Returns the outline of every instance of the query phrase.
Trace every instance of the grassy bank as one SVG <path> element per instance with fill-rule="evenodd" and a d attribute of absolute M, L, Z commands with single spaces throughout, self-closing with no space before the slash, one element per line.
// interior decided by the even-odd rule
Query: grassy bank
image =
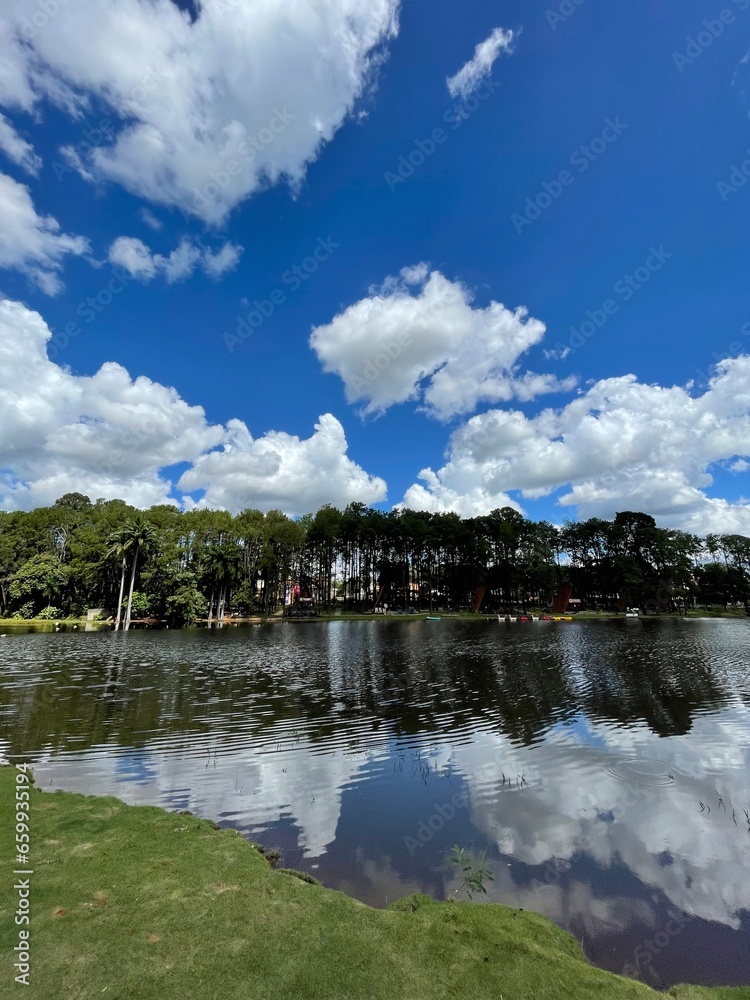
<path fill-rule="evenodd" d="M 647 987 L 588 965 L 575 941 L 541 916 L 501 906 L 435 902 L 414 896 L 385 910 L 374 910 L 342 894 L 272 869 L 263 855 L 236 832 L 220 830 L 208 821 L 149 807 L 128 807 L 117 799 L 31 791 L 31 997 L 64 1000 L 87 997 L 222 1000 L 429 1000 L 467 997 L 512 1000 L 635 1000 L 659 996 Z M 12 875 L 14 768 L 0 767 L 0 835 L 4 865 L 0 904 L 0 946 L 4 955 L 2 995 L 10 995 L 12 950 L 19 937 L 12 916 L 17 904 Z M 682 986 L 669 993 L 684 1000 L 705 997 L 748 1000 L 750 990 L 706 990 Z"/>
<path fill-rule="evenodd" d="M 0 625 L 15 625 L 36 624 L 53 625 L 59 623 L 70 625 L 75 624 L 84 625 L 87 621 L 87 617 L 69 617 L 59 616 L 53 619 L 45 618 L 4 618 L 0 619 Z M 101 624 L 101 622 L 95 622 L 95 624 Z"/>
<path fill-rule="evenodd" d="M 89 622 L 86 617 L 59 617 L 55 619 L 32 618 L 28 619 L 18 618 L 6 618 L 0 619 L 0 632 L 6 628 L 30 626 L 47 628 L 54 630 L 55 626 L 59 624 L 70 630 L 75 626 L 82 631 L 87 624 L 97 627 L 109 627 L 106 622 L 97 621 Z"/>
<path fill-rule="evenodd" d="M 278 617 L 228 620 L 228 624 L 281 621 L 301 622 L 314 621 L 408 621 L 423 620 L 432 615 L 444 620 L 479 621 L 497 622 L 497 614 L 476 613 L 467 611 L 451 612 L 437 612 L 423 611 L 411 614 L 392 612 L 387 615 L 368 613 L 332 613 L 320 612 L 316 619 L 285 619 Z M 680 619 L 685 618 L 710 618 L 747 619 L 746 611 L 730 611 L 697 609 L 691 610 L 686 614 L 664 613 L 657 615 L 641 615 L 642 618 Z M 585 611 L 567 615 L 574 620 L 626 620 L 623 613 L 609 612 Z M 549 611 L 531 607 L 527 613 L 539 616 L 548 615 L 562 615 L 567 613 Z M 523 612 L 517 611 L 518 616 Z"/>
<path fill-rule="evenodd" d="M 280 613 L 265 617 L 259 616 L 225 619 L 223 627 L 279 623 L 304 625 L 310 622 L 354 621 L 414 621 L 425 620 L 431 613 L 443 620 L 478 621 L 497 622 L 496 614 L 479 614 L 471 612 L 433 612 L 423 611 L 413 614 L 392 612 L 387 615 L 341 612 L 331 613 L 321 612 L 315 619 L 285 619 Z M 56 623 L 61 626 L 60 631 L 85 630 L 105 631 L 112 629 L 111 623 L 97 621 L 89 622 L 84 618 L 61 618 L 54 621 L 43 619 L 0 619 L 0 633 L 7 631 L 12 633 L 14 629 L 28 629 L 36 631 L 56 631 Z M 665 613 L 659 616 L 642 616 L 647 618 L 656 617 L 665 619 L 692 618 L 748 619 L 745 611 L 732 611 L 696 609 L 689 611 L 687 615 L 669 614 Z M 624 615 L 611 612 L 579 612 L 573 616 L 573 620 L 624 620 Z M 144 624 L 135 618 L 132 629 L 144 629 Z M 530 609 L 530 613 L 537 615 L 551 614 L 539 609 Z M 191 627 L 206 628 L 206 622 L 202 621 Z"/>
<path fill-rule="evenodd" d="M 469 611 L 422 611 L 411 614 L 393 611 L 386 615 L 367 613 L 338 612 L 334 613 L 320 612 L 318 618 L 313 620 L 324 621 L 346 620 L 351 621 L 405 621 L 424 620 L 427 616 L 434 615 L 446 620 L 480 621 L 482 620 L 497 621 L 497 613 L 477 613 Z M 744 609 L 735 610 L 716 608 L 707 609 L 702 608 L 692 609 L 686 613 L 663 613 L 659 615 L 642 615 L 643 618 L 663 618 L 667 619 L 690 618 L 740 618 L 745 620 L 748 616 Z M 624 620 L 624 614 L 611 611 L 580 611 L 571 615 L 574 620 Z M 539 616 L 569 614 L 561 612 L 555 612 L 530 606 L 527 613 Z M 287 621 L 279 616 L 263 619 L 257 618 L 246 621 Z M 513 613 L 519 615 L 522 611 L 518 610 Z"/>

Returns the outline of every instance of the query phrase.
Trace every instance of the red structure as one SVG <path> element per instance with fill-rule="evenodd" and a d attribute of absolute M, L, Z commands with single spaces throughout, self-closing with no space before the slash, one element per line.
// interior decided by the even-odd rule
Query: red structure
<path fill-rule="evenodd" d="M 563 613 L 567 610 L 572 592 L 572 586 L 568 584 L 559 587 L 553 603 L 553 611 L 556 613 Z"/>
<path fill-rule="evenodd" d="M 487 588 L 487 584 L 481 584 L 476 590 L 473 598 L 472 607 L 472 612 L 478 612 L 482 605 Z"/>

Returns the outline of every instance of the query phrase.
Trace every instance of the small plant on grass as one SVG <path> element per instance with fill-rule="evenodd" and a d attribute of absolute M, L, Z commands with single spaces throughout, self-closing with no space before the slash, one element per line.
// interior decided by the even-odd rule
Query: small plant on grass
<path fill-rule="evenodd" d="M 59 618 L 61 613 L 59 609 L 50 605 L 41 610 L 36 617 L 43 620 L 50 620 Z"/>
<path fill-rule="evenodd" d="M 468 896 L 472 899 L 472 893 L 479 893 L 486 894 L 485 881 L 495 881 L 492 872 L 487 868 L 486 853 L 483 851 L 475 855 L 463 848 L 454 845 L 451 852 L 450 861 L 458 867 L 462 880 L 458 887 L 454 892 L 454 896 L 466 889 Z"/>
<path fill-rule="evenodd" d="M 269 848 L 264 851 L 264 855 L 269 864 L 272 868 L 277 868 L 283 859 L 280 851 L 275 848 Z"/>

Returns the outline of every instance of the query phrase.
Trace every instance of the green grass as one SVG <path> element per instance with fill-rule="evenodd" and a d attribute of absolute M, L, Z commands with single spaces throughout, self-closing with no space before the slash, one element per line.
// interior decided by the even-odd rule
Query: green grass
<path fill-rule="evenodd" d="M 336 614 L 321 612 L 317 620 L 322 621 L 336 620 L 403 621 L 424 619 L 428 615 L 439 615 L 442 619 L 453 620 L 475 621 L 488 619 L 493 622 L 496 618 L 496 613 L 476 613 L 468 611 L 437 611 L 431 612 L 425 610 L 412 614 L 390 612 L 387 616 L 378 614 L 341 612 Z M 675 619 L 680 618 L 747 618 L 744 609 L 733 611 L 714 608 L 707 611 L 703 608 L 688 611 L 688 615 L 664 612 L 659 616 L 642 615 L 646 618 L 658 617 Z M 623 620 L 624 614 L 608 611 L 582 611 L 572 614 L 573 620 Z M 553 612 L 535 607 L 529 607 L 529 613 L 540 615 L 550 615 L 571 614 L 563 612 Z"/>
<path fill-rule="evenodd" d="M 224 627 L 231 627 L 235 625 L 283 623 L 305 624 L 311 621 L 325 622 L 336 621 L 414 621 L 423 620 L 430 614 L 438 615 L 445 620 L 477 621 L 484 620 L 495 621 L 496 615 L 465 611 L 455 612 L 430 612 L 425 610 L 412 614 L 391 612 L 387 615 L 345 612 L 331 613 L 321 612 L 316 619 L 289 620 L 282 617 L 280 613 L 266 617 L 258 616 L 227 620 Z M 0 618 L 0 633 L 6 628 L 32 627 L 46 631 L 54 631 L 55 621 L 59 622 L 69 630 L 74 624 L 83 631 L 87 623 L 86 618 L 60 618 L 55 620 Z M 744 609 L 739 611 L 724 610 L 717 608 L 707 611 L 702 608 L 689 611 L 688 618 L 747 618 Z M 624 615 L 611 612 L 578 612 L 573 616 L 574 620 L 599 620 L 622 619 Z M 93 621 L 94 630 L 111 630 L 111 623 Z M 534 607 L 530 612 L 539 615 L 552 613 Z M 663 613 L 660 618 L 677 618 L 686 616 Z M 135 627 L 140 627 L 136 618 Z"/>
<path fill-rule="evenodd" d="M 648 987 L 590 966 L 575 940 L 541 916 L 497 905 L 436 902 L 422 896 L 407 897 L 387 910 L 374 910 L 342 894 L 302 880 L 293 873 L 273 870 L 260 852 L 237 833 L 219 830 L 212 822 L 151 807 L 129 807 L 117 799 L 31 791 L 31 997 L 64 1000 L 104 997 L 108 1000 L 214 1000 L 434 1000 L 470 997 L 479 1000 L 624 1000 L 659 996 Z M 10 954 L 19 937 L 12 918 L 16 903 L 12 877 L 14 769 L 0 768 L 0 840 L 4 865 L 0 898 L 0 946 L 3 954 L 1 996 L 11 996 Z M 750 998 L 750 990 L 706 990 L 678 987 L 668 995 L 682 998 Z"/>
<path fill-rule="evenodd" d="M 69 627 L 75 624 L 82 628 L 87 624 L 87 617 L 68 617 L 60 616 L 54 619 L 30 618 L 32 619 L 14 618 L 0 618 L 0 631 L 7 626 L 40 626 L 54 628 L 56 623 L 63 624 Z M 106 625 L 106 622 L 96 620 L 91 623 L 97 626 Z"/>
<path fill-rule="evenodd" d="M 747 618 L 747 613 L 744 608 L 736 609 L 724 609 L 719 607 L 715 607 L 707 609 L 703 607 L 699 607 L 688 612 L 688 617 L 705 618 Z"/>
<path fill-rule="evenodd" d="M 81 624 L 85 624 L 87 620 L 86 617 L 74 617 L 76 616 L 66 617 L 61 615 L 53 619 L 37 618 L 32 618 L 26 619 L 18 617 L 0 618 L 0 625 L 21 625 L 34 624 L 53 625 L 57 622 L 61 623 L 72 624 L 76 623 Z"/>

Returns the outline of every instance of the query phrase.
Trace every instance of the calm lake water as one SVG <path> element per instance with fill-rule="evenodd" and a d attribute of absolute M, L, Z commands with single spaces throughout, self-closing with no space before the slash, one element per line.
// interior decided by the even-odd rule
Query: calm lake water
<path fill-rule="evenodd" d="M 592 962 L 663 988 L 681 980 L 713 985 L 750 983 L 750 755 L 750 621 L 652 620 L 523 624 L 416 620 L 286 624 L 207 631 L 8 635 L 0 641 L 0 751 L 6 759 L 32 759 L 40 787 L 116 795 L 129 802 L 190 810 L 282 851 L 285 865 L 310 871 L 325 883 L 378 907 L 416 890 L 447 899 L 459 885 L 448 854 L 454 844 L 486 853 L 494 878 L 486 899 L 542 912 L 577 936 Z"/>

